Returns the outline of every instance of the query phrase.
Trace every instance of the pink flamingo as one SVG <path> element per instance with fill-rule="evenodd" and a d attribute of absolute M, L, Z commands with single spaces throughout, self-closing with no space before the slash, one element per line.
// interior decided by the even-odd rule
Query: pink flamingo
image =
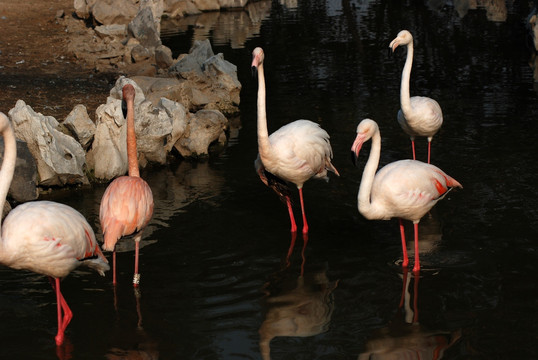
<path fill-rule="evenodd" d="M 425 136 L 428 140 L 428 163 L 430 163 L 431 143 L 433 136 L 437 133 L 441 126 L 443 121 L 443 117 L 441 108 L 437 101 L 428 97 L 416 96 L 410 97 L 409 83 L 413 59 L 413 38 L 410 32 L 406 30 L 401 30 L 393 41 L 389 45 L 393 52 L 400 45 L 407 45 L 407 55 L 405 64 L 402 73 L 400 93 L 400 98 L 401 108 L 397 115 L 398 122 L 405 133 L 409 135 L 412 143 L 413 159 L 416 159 L 415 152 L 415 145 L 414 141 L 416 136 Z"/>
<path fill-rule="evenodd" d="M 418 237 L 418 224 L 421 218 L 441 199 L 445 196 L 452 187 L 462 188 L 460 183 L 435 166 L 415 160 L 401 160 L 388 164 L 376 173 L 380 158 L 381 144 L 381 137 L 377 123 L 370 119 L 364 119 L 358 125 L 356 138 L 351 148 L 354 161 L 358 158 L 361 147 L 366 140 L 373 139 L 369 157 L 364 169 L 358 195 L 358 210 L 366 218 L 372 220 L 388 220 L 394 217 L 399 217 L 403 256 L 403 267 L 408 267 L 408 258 L 402 218 L 414 222 L 415 248 L 415 262 L 413 272 L 420 271 Z"/>
<path fill-rule="evenodd" d="M 312 177 L 328 180 L 327 171 L 331 171 L 339 176 L 338 172 L 331 162 L 333 155 L 327 132 L 314 122 L 307 120 L 297 120 L 282 127 L 268 136 L 265 101 L 264 54 L 262 48 L 258 47 L 253 50 L 252 68 L 258 72 L 257 116 L 258 156 L 255 162 L 256 169 L 262 181 L 276 191 L 287 204 L 291 225 L 291 232 L 296 232 L 297 228 L 294 217 L 290 197 L 286 190 L 285 182 L 295 183 L 299 191 L 303 221 L 303 234 L 308 234 L 308 226 L 306 217 L 302 190 L 304 183 Z"/>
<path fill-rule="evenodd" d="M 116 285 L 116 256 L 115 245 L 121 237 L 134 234 L 135 246 L 135 264 L 133 282 L 134 287 L 138 287 L 140 281 L 139 266 L 139 244 L 142 236 L 142 232 L 152 217 L 154 205 L 152 192 L 149 186 L 139 175 L 135 129 L 134 124 L 134 107 L 135 89 L 130 83 L 123 87 L 123 98 L 127 107 L 127 137 L 128 175 L 117 178 L 108 186 L 102 198 L 100 208 L 100 221 L 104 237 L 103 250 L 113 251 L 113 284 Z"/>
<path fill-rule="evenodd" d="M 18 206 L 9 213 L 1 226 L 0 249 L 0 262 L 14 269 L 24 269 L 48 276 L 52 286 L 56 293 L 57 301 L 58 330 L 55 340 L 58 346 L 64 343 L 64 332 L 71 320 L 73 315 L 60 290 L 60 279 L 66 276 L 73 270 L 79 266 L 84 265 L 93 269 L 103 276 L 105 271 L 109 270 L 108 262 L 102 253 L 96 240 L 94 232 L 84 217 L 76 210 L 66 205 L 48 201 L 32 201 Z M 2 209 L 13 177 L 17 155 L 15 136 L 9 120 L 4 114 L 0 112 L 0 131 L 4 139 L 5 149 L 4 158 L 0 172 L 0 209 Z"/>

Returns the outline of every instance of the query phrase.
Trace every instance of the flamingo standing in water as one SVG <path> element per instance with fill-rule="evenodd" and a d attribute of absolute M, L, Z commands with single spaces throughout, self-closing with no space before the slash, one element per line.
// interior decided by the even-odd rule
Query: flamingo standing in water
<path fill-rule="evenodd" d="M 126 112 L 127 124 L 127 144 L 128 166 L 128 176 L 121 176 L 110 183 L 102 198 L 100 208 L 100 221 L 104 237 L 103 250 L 113 251 L 113 284 L 116 285 L 116 256 L 115 245 L 121 237 L 134 234 L 135 246 L 135 264 L 133 282 L 134 287 L 138 287 L 140 281 L 139 266 L 139 244 L 142 236 L 142 232 L 152 217 L 154 205 L 152 192 L 148 184 L 140 177 L 137 154 L 136 138 L 134 122 L 134 107 L 135 89 L 131 84 L 127 84 L 122 89 L 124 104 L 127 108 Z"/>
<path fill-rule="evenodd" d="M 73 270 L 79 266 L 84 265 L 93 269 L 103 276 L 105 271 L 109 270 L 108 262 L 102 253 L 96 240 L 94 232 L 84 217 L 76 210 L 66 205 L 48 201 L 32 201 L 18 206 L 9 213 L 1 226 L 0 249 L 0 263 L 15 269 L 23 269 L 49 276 L 51 284 L 56 293 L 57 301 L 58 330 L 55 340 L 58 346 L 63 344 L 65 330 L 71 320 L 73 315 L 60 290 L 60 279 L 66 276 Z M 2 209 L 13 177 L 16 160 L 16 139 L 9 120 L 4 114 L 0 112 L 0 132 L 3 136 L 5 145 L 4 158 L 0 172 L 0 209 Z"/>
<path fill-rule="evenodd" d="M 452 187 L 462 188 L 460 183 L 435 166 L 415 160 L 401 160 L 388 164 L 376 173 L 380 158 L 381 144 L 381 137 L 377 123 L 370 119 L 364 119 L 358 125 L 356 138 L 351 148 L 353 159 L 355 163 L 363 143 L 372 138 L 372 145 L 369 157 L 364 169 L 358 195 L 358 210 L 366 218 L 372 220 L 388 220 L 394 217 L 399 217 L 403 256 L 403 267 L 408 267 L 408 258 L 402 218 L 414 222 L 415 260 L 413 272 L 420 271 L 418 237 L 418 224 L 421 218 L 441 199 L 445 196 Z"/>
<path fill-rule="evenodd" d="M 405 64 L 402 73 L 400 93 L 400 98 L 401 108 L 398 113 L 398 122 L 405 133 L 409 135 L 412 143 L 413 159 L 416 160 L 415 151 L 415 145 L 414 141 L 416 136 L 425 136 L 428 140 L 428 163 L 430 163 L 431 143 L 433 136 L 437 133 L 441 126 L 443 121 L 443 117 L 441 108 L 437 101 L 428 97 L 418 96 L 410 97 L 409 83 L 413 59 L 413 38 L 410 32 L 406 30 L 401 30 L 396 37 L 389 45 L 393 52 L 400 45 L 407 45 L 407 55 Z"/>
<path fill-rule="evenodd" d="M 305 212 L 302 188 L 304 183 L 312 177 L 328 180 L 327 171 L 331 171 L 339 176 L 338 172 L 331 162 L 333 155 L 327 132 L 321 128 L 318 124 L 308 120 L 297 120 L 282 127 L 268 136 L 265 101 L 264 52 L 262 48 L 258 47 L 253 50 L 252 68 L 258 73 L 257 116 L 257 132 L 259 153 L 255 163 L 256 170 L 263 182 L 274 189 L 287 204 L 291 223 L 291 232 L 296 232 L 297 228 L 289 194 L 286 190 L 285 182 L 295 183 L 299 191 L 303 221 L 303 234 L 308 234 L 308 226 Z"/>

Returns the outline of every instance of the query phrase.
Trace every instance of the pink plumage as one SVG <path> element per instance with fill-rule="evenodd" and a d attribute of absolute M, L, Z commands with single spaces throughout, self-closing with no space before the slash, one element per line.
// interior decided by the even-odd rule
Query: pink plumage
<path fill-rule="evenodd" d="M 35 201 L 19 205 L 8 214 L 2 225 L 0 243 L 0 262 L 14 269 L 23 269 L 49 276 L 57 297 L 58 332 L 55 338 L 57 346 L 64 342 L 64 332 L 72 317 L 72 312 L 63 297 L 60 290 L 60 279 L 66 276 L 73 270 L 79 266 L 84 265 L 93 269 L 103 276 L 105 271 L 109 270 L 109 266 L 98 245 L 94 232 L 84 217 L 76 210 L 66 205 L 48 201 Z M 4 138 L 5 147 L 4 158 L 0 174 L 0 209 L 2 209 L 13 176 L 16 159 L 16 142 L 14 134 L 8 119 L 4 114 L 0 112 L 0 131 Z"/>
<path fill-rule="evenodd" d="M 287 204 L 291 223 L 291 231 L 295 233 L 297 229 L 289 196 L 282 186 L 284 182 L 290 182 L 295 184 L 299 191 L 303 221 L 303 234 L 308 234 L 308 226 L 305 213 L 302 189 L 305 182 L 311 178 L 328 179 L 326 172 L 330 171 L 339 176 L 338 172 L 331 162 L 333 155 L 328 133 L 317 124 L 308 120 L 297 120 L 282 127 L 268 136 L 265 102 L 264 51 L 258 47 L 253 50 L 252 68 L 256 70 L 258 75 L 257 113 L 258 157 L 255 162 L 255 167 L 262 181 L 273 188 Z"/>
<path fill-rule="evenodd" d="M 404 258 L 403 266 L 408 266 L 408 260 L 404 234 L 401 219 L 409 220 L 414 223 L 415 233 L 415 263 L 413 271 L 420 271 L 418 244 L 418 224 L 421 218 L 453 187 L 462 187 L 460 183 L 435 166 L 415 160 L 403 160 L 394 162 L 385 166 L 376 173 L 380 158 L 381 144 L 381 138 L 378 125 L 375 121 L 368 119 L 363 119 L 357 128 L 357 135 L 351 149 L 355 160 L 364 142 L 372 139 L 372 145 L 369 158 L 365 166 L 358 195 L 358 210 L 366 218 L 372 220 L 387 220 L 395 217 L 400 218 L 400 225 Z"/>

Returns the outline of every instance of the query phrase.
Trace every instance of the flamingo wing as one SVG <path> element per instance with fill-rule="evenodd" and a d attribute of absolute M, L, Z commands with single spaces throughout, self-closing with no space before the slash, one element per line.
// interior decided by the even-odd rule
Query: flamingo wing
<path fill-rule="evenodd" d="M 148 184 L 140 177 L 124 176 L 116 179 L 109 185 L 105 192 L 101 201 L 100 210 L 100 219 L 102 230 L 104 234 L 104 242 L 103 249 L 108 250 L 113 250 L 115 244 L 120 237 L 137 233 L 143 229 L 150 221 L 153 213 L 154 205 L 152 193 Z"/>

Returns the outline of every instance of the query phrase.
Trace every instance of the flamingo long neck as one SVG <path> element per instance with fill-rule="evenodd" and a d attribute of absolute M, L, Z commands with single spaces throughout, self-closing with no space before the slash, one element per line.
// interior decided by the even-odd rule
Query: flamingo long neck
<path fill-rule="evenodd" d="M 139 170 L 137 154 L 137 149 L 135 128 L 134 119 L 134 97 L 130 96 L 126 99 L 127 109 L 127 145 L 128 167 L 128 172 L 129 176 L 139 177 Z"/>
<path fill-rule="evenodd" d="M 368 160 L 364 168 L 358 195 L 358 207 L 360 212 L 367 218 L 375 218 L 375 209 L 372 205 L 371 198 L 371 192 L 376 171 L 377 170 L 380 158 L 381 144 L 381 137 L 379 131 L 377 129 L 372 137 L 372 144 Z"/>
<path fill-rule="evenodd" d="M 409 83 L 413 60 L 413 40 L 407 46 L 407 52 L 406 61 L 402 73 L 400 95 L 401 108 L 404 114 L 411 111 L 410 92 Z"/>
<path fill-rule="evenodd" d="M 8 119 L 3 113 L 0 113 L 0 133 L 2 134 L 4 141 L 4 153 L 0 173 L 0 217 L 1 217 L 6 199 L 13 176 L 15 168 L 17 153 L 15 135 Z M 0 259 L 3 252 L 4 251 L 0 251 Z M 0 226 L 0 235 L 1 233 L 1 224 Z"/>
<path fill-rule="evenodd" d="M 262 156 L 267 153 L 271 150 L 271 146 L 269 141 L 268 134 L 266 112 L 266 95 L 265 82 L 263 62 L 257 67 L 258 79 L 257 109 L 257 128 L 258 144 L 259 152 Z"/>

